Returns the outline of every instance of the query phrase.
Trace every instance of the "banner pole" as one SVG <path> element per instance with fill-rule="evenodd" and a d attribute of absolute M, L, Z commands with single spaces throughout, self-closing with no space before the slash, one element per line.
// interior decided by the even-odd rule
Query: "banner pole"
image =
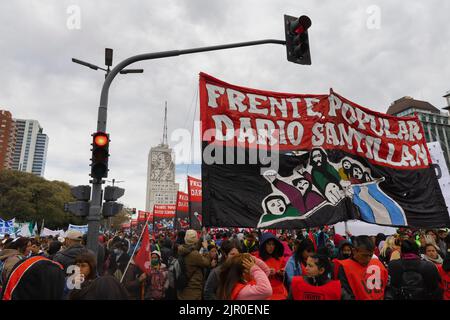
<path fill-rule="evenodd" d="M 144 228 L 143 228 L 137 243 L 136 244 L 132 254 L 128 262 L 125 270 L 120 281 L 121 284 L 123 280 L 128 269 L 132 259 L 133 259 L 134 253 L 135 253 L 140 242 L 142 237 L 146 227 L 147 229 L 148 227 L 148 218 L 151 216 L 149 216 L 146 221 L 145 224 Z"/>

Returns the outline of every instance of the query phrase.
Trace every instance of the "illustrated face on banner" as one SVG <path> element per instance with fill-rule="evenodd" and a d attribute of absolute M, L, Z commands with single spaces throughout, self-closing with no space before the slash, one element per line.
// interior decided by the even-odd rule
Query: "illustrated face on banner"
<path fill-rule="evenodd" d="M 385 179 L 373 179 L 371 170 L 358 161 L 347 157 L 335 163 L 330 161 L 326 151 L 319 149 L 313 149 L 310 154 L 310 160 L 308 166 L 293 170 L 291 176 L 283 177 L 273 171 L 266 172 L 266 178 L 271 184 L 273 192 L 265 198 L 262 205 L 264 212 L 257 227 L 269 227 L 283 220 L 302 220 L 310 218 L 321 208 L 325 206 L 336 206 L 346 198 L 350 198 L 357 208 L 362 219 L 369 222 L 389 224 L 395 221 L 397 225 L 406 225 L 406 219 L 402 208 L 392 199 L 385 194 L 377 185 Z"/>
<path fill-rule="evenodd" d="M 286 203 L 283 197 L 281 196 L 270 196 L 270 197 L 266 199 L 265 203 L 267 212 L 274 215 L 281 215 L 285 212 L 286 208 Z"/>

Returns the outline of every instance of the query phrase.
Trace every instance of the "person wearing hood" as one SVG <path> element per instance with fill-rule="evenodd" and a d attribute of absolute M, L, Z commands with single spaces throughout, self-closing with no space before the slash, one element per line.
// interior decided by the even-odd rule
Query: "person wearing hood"
<path fill-rule="evenodd" d="M 151 268 L 150 273 L 147 278 L 148 285 L 147 288 L 148 289 L 145 295 L 145 300 L 163 300 L 165 297 L 165 293 L 169 286 L 168 271 L 166 266 L 163 262 L 162 264 L 161 255 L 159 251 L 156 250 L 151 253 Z"/>
<path fill-rule="evenodd" d="M 270 300 L 284 300 L 287 298 L 288 294 L 287 290 L 284 284 L 284 277 L 286 262 L 283 257 L 284 251 L 284 247 L 280 241 L 271 233 L 267 232 L 269 233 L 264 233 L 261 237 L 259 251 L 254 255 L 262 260 L 269 267 L 270 271 L 269 278 L 272 288 L 272 295 Z"/>
<path fill-rule="evenodd" d="M 306 275 L 304 276 L 294 276 L 293 278 L 289 296 L 294 300 L 341 300 L 341 285 L 339 280 L 329 280 L 329 274 L 332 269 L 332 265 L 328 256 L 324 254 L 315 254 L 307 258 Z"/>
<path fill-rule="evenodd" d="M 29 238 L 21 237 L 8 242 L 5 247 L 0 254 L 0 260 L 4 264 L 1 273 L 1 283 L 6 286 L 6 281 L 15 265 L 20 261 L 25 259 L 29 255 L 31 248 L 32 243 Z"/>
<path fill-rule="evenodd" d="M 178 246 L 178 257 L 184 259 L 188 281 L 187 286 L 177 292 L 178 300 L 202 300 L 202 295 L 204 280 L 203 269 L 211 266 L 210 256 L 206 253 L 202 255 L 199 253 L 200 245 L 207 249 L 207 242 L 200 243 L 197 232 L 194 230 L 190 229 L 186 231 L 184 240 L 185 244 Z"/>
<path fill-rule="evenodd" d="M 333 268 L 334 270 L 333 275 L 333 279 L 337 279 L 340 263 L 338 263 L 342 260 L 345 260 L 351 258 L 353 245 L 348 241 L 343 239 L 339 245 L 337 256 L 332 262 Z"/>

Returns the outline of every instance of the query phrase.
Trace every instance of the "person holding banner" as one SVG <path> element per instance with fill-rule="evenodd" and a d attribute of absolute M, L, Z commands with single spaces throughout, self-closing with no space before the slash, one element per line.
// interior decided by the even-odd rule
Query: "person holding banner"
<path fill-rule="evenodd" d="M 342 288 L 342 300 L 383 300 L 385 295 L 385 291 L 388 279 L 388 273 L 384 265 L 378 258 L 374 257 L 374 244 L 368 236 L 356 236 L 352 242 L 353 246 L 352 251 L 352 258 L 339 261 L 339 265 L 338 278 L 341 282 Z"/>

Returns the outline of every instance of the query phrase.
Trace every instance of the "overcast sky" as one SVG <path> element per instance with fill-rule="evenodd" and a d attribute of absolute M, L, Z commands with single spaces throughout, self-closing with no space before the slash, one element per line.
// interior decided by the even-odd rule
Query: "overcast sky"
<path fill-rule="evenodd" d="M 202 71 L 233 84 L 275 91 L 299 93 L 328 93 L 330 87 L 348 99 L 374 110 L 385 112 L 391 102 L 406 95 L 428 101 L 438 108 L 446 106 L 442 96 L 450 87 L 450 2 L 445 0 L 413 1 L 331 1 L 262 1 L 225 1 L 201 0 L 177 1 L 49 0 L 44 1 L 16 0 L 0 2 L 0 59 L 0 108 L 10 110 L 15 118 L 37 119 L 50 139 L 45 174 L 48 180 L 62 180 L 72 184 L 88 184 L 91 135 L 95 130 L 100 93 L 104 74 L 70 62 L 74 57 L 103 66 L 105 47 L 114 48 L 114 64 L 135 54 L 272 38 L 284 40 L 283 14 L 298 16 L 305 14 L 311 18 L 312 26 L 309 32 L 312 58 L 311 67 L 287 62 L 285 46 L 269 45 L 197 54 L 137 63 L 133 67 L 146 69 L 144 74 L 119 75 L 113 83 L 110 93 L 107 130 L 111 135 L 109 179 L 124 180 L 125 196 L 121 199 L 126 205 L 143 210 L 145 203 L 148 149 L 161 142 L 164 111 L 164 102 L 168 100 L 169 136 L 176 129 L 192 130 L 194 115 L 198 119 L 198 73 Z M 177 180 L 185 189 L 185 172 L 199 176 L 198 166 L 177 166 Z M 76 18 L 77 8 L 80 12 L 79 30 Z"/>

